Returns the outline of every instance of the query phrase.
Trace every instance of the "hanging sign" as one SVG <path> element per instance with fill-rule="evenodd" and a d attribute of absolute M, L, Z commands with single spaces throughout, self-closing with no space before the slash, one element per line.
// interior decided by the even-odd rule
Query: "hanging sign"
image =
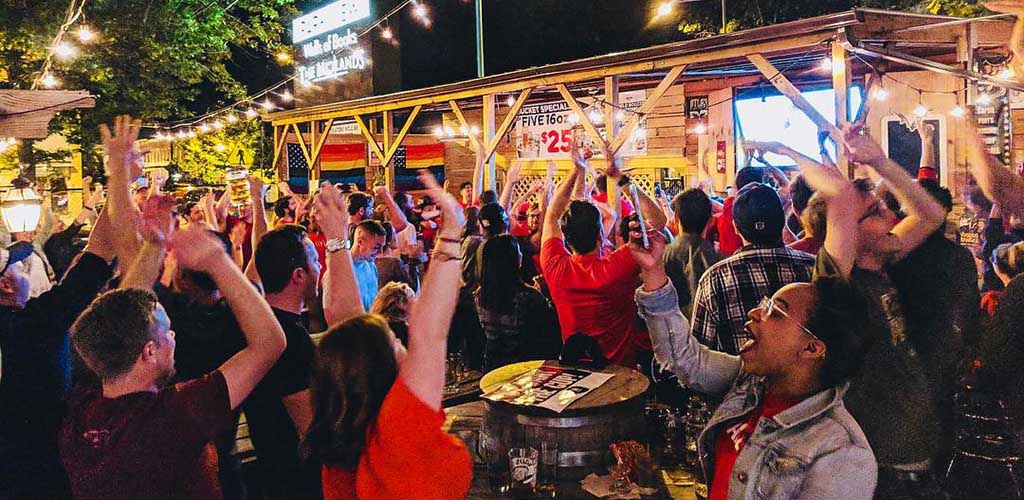
<path fill-rule="evenodd" d="M 374 69 L 372 64 L 375 49 L 370 36 L 358 36 L 366 24 L 372 22 L 370 0 L 339 0 L 297 18 L 292 22 L 292 36 L 296 75 L 299 82 L 294 89 L 295 97 L 305 106 L 369 96 L 374 94 Z"/>
<path fill-rule="evenodd" d="M 517 118 L 515 133 L 517 153 L 519 159 L 543 159 L 568 158 L 573 147 L 587 147 L 600 155 L 600 149 L 576 121 L 571 119 L 573 112 L 564 100 L 559 100 L 523 106 Z M 615 113 L 621 124 L 631 119 L 635 112 L 639 110 L 646 98 L 646 91 L 641 90 L 619 93 L 619 110 Z M 620 150 L 619 155 L 624 157 L 645 155 L 647 149 L 644 119 L 635 133 Z M 581 103 L 585 109 L 596 110 L 604 106 L 590 98 L 581 98 Z M 604 123 L 593 123 L 599 132 L 607 139 Z"/>

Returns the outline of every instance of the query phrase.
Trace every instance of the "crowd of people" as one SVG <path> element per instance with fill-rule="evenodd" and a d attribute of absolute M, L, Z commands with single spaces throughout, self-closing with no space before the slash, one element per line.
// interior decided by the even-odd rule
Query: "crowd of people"
<path fill-rule="evenodd" d="M 955 452 L 956 402 L 968 385 L 1019 417 L 1024 294 L 1024 181 L 987 154 L 975 131 L 969 144 L 973 185 L 965 195 L 965 206 L 987 220 L 984 243 L 972 251 L 950 239 L 946 225 L 954 200 L 935 179 L 929 127 L 921 127 L 923 153 L 916 180 L 857 125 L 843 129 L 840 148 L 869 175 L 851 181 L 823 153 L 819 162 L 778 143 L 747 143 L 750 156 L 770 152 L 793 159 L 793 174 L 772 166 L 745 166 L 735 175 L 734 194 L 721 200 L 707 183 L 675 194 L 635 192 L 614 161 L 598 174 L 584 149 L 572 151 L 572 166 L 558 183 L 555 163 L 516 200 L 519 165 L 511 166 L 500 193 L 481 189 L 483 162 L 455 196 L 427 173 L 419 175 L 424 188 L 414 194 L 323 183 L 303 195 L 281 187 L 282 198 L 267 205 L 265 181 L 250 176 L 248 203 L 233 205 L 228 194 L 184 202 L 162 192 L 160 178 L 138 188 L 142 156 L 135 146 L 140 123 L 124 116 L 104 128 L 106 189 L 87 194 L 83 210 L 66 229 L 48 221 L 33 233 L 14 233 L 0 253 L 0 499 L 224 498 L 229 499 L 465 498 L 472 479 L 472 461 L 463 443 L 442 431 L 446 354 L 458 351 L 469 367 L 486 371 L 524 360 L 585 357 L 677 377 L 673 384 L 715 400 L 716 410 L 697 440 L 710 498 L 893 499 L 953 498 L 945 472 Z M 233 450 L 242 413 L 257 457 L 246 475 Z M 84 247 L 75 238 L 87 222 L 92 227 Z"/>

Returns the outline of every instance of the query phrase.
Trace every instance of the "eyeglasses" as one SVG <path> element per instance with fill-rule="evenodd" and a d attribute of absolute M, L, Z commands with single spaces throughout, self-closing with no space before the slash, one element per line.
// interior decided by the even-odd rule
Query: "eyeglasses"
<path fill-rule="evenodd" d="M 785 311 L 777 306 L 775 299 L 766 296 L 761 299 L 758 307 L 763 311 L 764 317 L 767 319 L 772 317 L 777 314 L 792 321 L 805 332 L 816 340 L 820 341 L 821 339 L 805 326 L 795 320 Z"/>

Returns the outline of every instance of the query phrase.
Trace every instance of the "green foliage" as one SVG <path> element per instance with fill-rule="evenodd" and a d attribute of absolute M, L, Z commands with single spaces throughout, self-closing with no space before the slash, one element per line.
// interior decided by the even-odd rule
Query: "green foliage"
<path fill-rule="evenodd" d="M 51 131 L 64 134 L 72 144 L 82 145 L 86 172 L 96 172 L 100 161 L 95 146 L 99 141 L 97 126 L 127 112 L 150 123 L 192 115 L 187 105 L 205 92 L 213 91 L 223 103 L 246 96 L 246 90 L 228 68 L 232 48 L 262 48 L 272 51 L 279 46 L 286 28 L 285 22 L 295 11 L 292 0 L 97 0 L 86 3 L 85 21 L 100 37 L 89 44 L 79 42 L 72 31 L 66 39 L 79 48 L 79 56 L 68 62 L 54 60 L 53 74 L 63 82 L 62 88 L 87 90 L 98 97 L 95 108 L 61 112 L 51 124 Z M 0 88 L 29 88 L 40 70 L 50 44 L 64 18 L 69 0 L 0 0 L 0 75 L 7 75 Z"/>
<path fill-rule="evenodd" d="M 224 184 L 224 174 L 227 170 L 242 166 L 252 171 L 262 173 L 265 177 L 273 173 L 268 171 L 269 161 L 262 161 L 271 147 L 260 123 L 246 121 L 235 126 L 174 143 L 176 168 L 187 180 L 199 184 Z"/>

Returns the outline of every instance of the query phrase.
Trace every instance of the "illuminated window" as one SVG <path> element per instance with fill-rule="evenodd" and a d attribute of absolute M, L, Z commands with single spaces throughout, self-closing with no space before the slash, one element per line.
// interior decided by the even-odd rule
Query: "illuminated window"
<path fill-rule="evenodd" d="M 787 97 L 777 93 L 762 94 L 760 88 L 736 93 L 737 97 L 734 101 L 736 121 L 736 135 L 746 141 L 771 142 L 780 142 L 814 159 L 820 160 L 817 128 L 807 116 L 793 105 Z M 834 91 L 829 88 L 802 92 L 805 99 L 826 119 L 835 124 Z M 862 103 L 861 88 L 853 85 L 850 90 L 850 100 L 851 118 L 856 115 Z M 764 159 L 773 165 L 781 166 L 794 165 L 791 159 L 772 154 L 766 154 Z M 831 156 L 835 159 L 835 145 L 827 140 L 826 145 Z M 738 165 L 743 165 L 742 151 L 737 151 Z"/>

